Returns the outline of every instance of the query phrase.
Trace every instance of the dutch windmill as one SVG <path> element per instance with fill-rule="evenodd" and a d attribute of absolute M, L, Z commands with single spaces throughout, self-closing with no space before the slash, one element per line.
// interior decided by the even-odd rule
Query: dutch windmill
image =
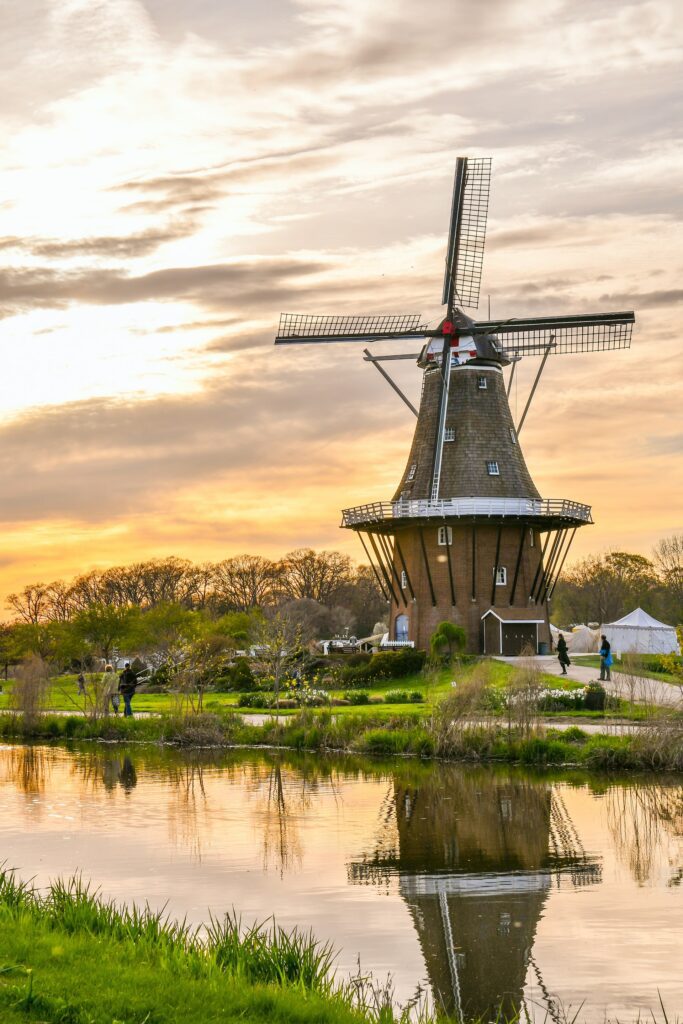
<path fill-rule="evenodd" d="M 592 522 L 590 506 L 565 499 L 542 499 L 528 472 L 518 438 L 548 356 L 586 353 L 630 347 L 634 312 L 474 321 L 460 307 L 478 307 L 490 184 L 490 158 L 457 158 L 442 300 L 447 314 L 436 329 L 430 329 L 419 314 L 350 316 L 282 315 L 275 345 L 422 339 L 421 352 L 373 355 L 365 348 L 365 358 L 377 368 L 418 418 L 405 472 L 393 498 L 343 510 L 342 526 L 357 532 L 390 607 L 390 644 L 426 647 L 438 622 L 452 620 L 465 627 L 471 652 L 516 653 L 529 644 L 535 648 L 549 641 L 548 604 L 577 529 Z M 541 355 L 542 360 L 519 424 L 514 424 L 508 400 L 516 363 L 523 357 Z M 419 411 L 405 396 L 380 363 L 415 358 L 424 375 Z M 502 368 L 512 365 L 507 390 Z"/>

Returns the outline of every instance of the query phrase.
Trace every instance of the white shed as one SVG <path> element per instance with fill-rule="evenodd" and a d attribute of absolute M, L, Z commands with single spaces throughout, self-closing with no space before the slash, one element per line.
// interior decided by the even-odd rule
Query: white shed
<path fill-rule="evenodd" d="M 629 652 L 666 654 L 670 653 L 681 654 L 675 628 L 660 622 L 638 607 L 634 611 L 613 623 L 604 624 L 601 628 L 615 652 L 622 653 Z"/>

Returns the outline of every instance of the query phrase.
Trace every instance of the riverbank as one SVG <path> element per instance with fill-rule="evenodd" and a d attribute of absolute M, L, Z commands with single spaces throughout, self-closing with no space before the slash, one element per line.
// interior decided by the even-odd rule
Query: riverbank
<path fill-rule="evenodd" d="M 235 714 L 198 714 L 149 718 L 92 718 L 43 714 L 29 718 L 20 714 L 0 715 L 0 739 L 63 741 L 73 739 L 174 744 L 180 747 L 277 747 L 300 751 L 396 755 L 459 761 L 508 762 L 542 766 L 578 765 L 593 770 L 635 769 L 649 771 L 683 771 L 683 719 L 657 717 L 634 733 L 619 735 L 609 732 L 588 734 L 578 726 L 561 731 L 534 721 L 507 720 L 493 716 L 468 722 L 467 717 L 454 717 L 446 702 L 428 718 L 417 716 L 334 715 L 329 712 L 306 711 L 254 725 Z"/>
<path fill-rule="evenodd" d="M 212 1021 L 282 1022 L 307 1024 L 398 1024 L 402 1015 L 392 1009 L 388 996 L 368 985 L 336 982 L 333 969 L 334 950 L 297 930 L 287 932 L 273 924 L 243 930 L 235 917 L 209 923 L 205 936 L 149 910 L 128 909 L 100 899 L 78 880 L 52 883 L 43 894 L 22 883 L 9 872 L 0 872 L 0 1016 L 4 1024 L 41 1020 L 47 1024 L 129 1024 L 177 1022 L 203 1024 Z"/>

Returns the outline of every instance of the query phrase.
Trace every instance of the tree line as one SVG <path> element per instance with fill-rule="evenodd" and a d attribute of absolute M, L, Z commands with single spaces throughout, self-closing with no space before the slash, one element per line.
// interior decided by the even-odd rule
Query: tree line
<path fill-rule="evenodd" d="M 387 618 L 387 606 L 370 565 L 356 565 L 342 552 L 306 548 L 291 551 L 278 561 L 246 553 L 217 562 L 198 564 L 174 556 L 84 573 L 72 580 L 30 584 L 7 598 L 7 605 L 15 620 L 0 626 L 0 659 L 4 666 L 31 652 L 63 665 L 92 654 L 107 659 L 117 650 L 146 650 L 154 661 L 157 655 L 169 661 L 175 652 L 200 638 L 246 646 L 259 612 L 281 608 L 300 623 L 306 636 L 328 636 L 346 630 L 362 637 L 371 633 L 376 623 Z"/>
<path fill-rule="evenodd" d="M 639 606 L 658 619 L 675 626 L 683 624 L 683 534 L 661 539 L 653 550 L 651 558 L 636 554 L 618 551 L 589 556 L 566 569 L 556 588 L 551 609 L 552 621 L 563 627 L 578 623 L 594 622 L 600 624 L 616 620 Z"/>

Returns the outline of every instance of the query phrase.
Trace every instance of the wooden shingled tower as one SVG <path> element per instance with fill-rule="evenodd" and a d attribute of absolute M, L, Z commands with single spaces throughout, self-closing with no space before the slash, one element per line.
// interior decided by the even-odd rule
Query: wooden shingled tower
<path fill-rule="evenodd" d="M 577 529 L 592 522 L 590 507 L 571 500 L 542 498 L 531 479 L 518 438 L 548 356 L 585 353 L 630 347 L 634 312 L 474 321 L 460 308 L 478 306 L 489 194 L 490 159 L 457 159 L 443 292 L 446 317 L 432 330 L 419 315 L 329 316 L 282 314 L 276 345 L 420 339 L 425 343 L 417 354 L 365 355 L 418 418 L 403 477 L 391 499 L 343 510 L 342 526 L 357 532 L 390 606 L 390 643 L 428 648 L 431 635 L 440 621 L 449 620 L 465 627 L 470 652 L 514 654 L 549 643 L 548 604 Z M 508 399 L 517 361 L 526 355 L 543 357 L 519 424 L 513 422 Z M 423 374 L 420 408 L 416 410 L 381 364 L 393 359 L 415 359 Z M 506 384 L 503 369 L 511 366 Z"/>

